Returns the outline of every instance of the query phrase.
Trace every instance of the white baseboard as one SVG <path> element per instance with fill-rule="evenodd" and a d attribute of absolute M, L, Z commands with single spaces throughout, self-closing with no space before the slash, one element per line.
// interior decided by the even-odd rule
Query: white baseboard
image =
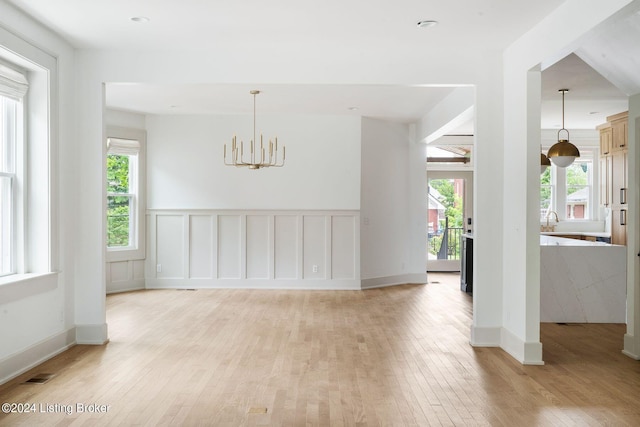
<path fill-rule="evenodd" d="M 624 336 L 624 344 L 622 352 L 625 355 L 635 360 L 640 360 L 640 355 L 634 350 L 637 348 L 634 335 L 626 334 Z"/>
<path fill-rule="evenodd" d="M 499 327 L 473 327 L 472 325 L 470 344 L 475 347 L 499 347 L 512 356 L 516 360 L 525 365 L 544 365 L 542 358 L 542 344 L 539 342 L 525 342 L 505 328 Z"/>
<path fill-rule="evenodd" d="M 480 327 L 472 326 L 471 329 L 470 344 L 475 347 L 500 347 L 501 341 L 501 327 Z"/>
<path fill-rule="evenodd" d="M 501 340 L 501 348 L 521 363 L 525 365 L 544 365 L 544 361 L 542 359 L 542 344 L 539 342 L 525 342 L 508 330 L 502 327 Z"/>
<path fill-rule="evenodd" d="M 140 280 L 123 281 L 107 283 L 106 288 L 106 293 L 108 294 L 126 292 L 145 289 L 145 279 L 138 279 Z"/>
<path fill-rule="evenodd" d="M 0 361 L 0 384 L 3 384 L 48 360 L 70 348 L 76 343 L 76 332 L 75 328 L 71 328 L 33 345 L 19 352 L 9 356 Z"/>
<path fill-rule="evenodd" d="M 409 274 L 390 276 L 365 279 L 361 280 L 361 289 L 371 289 L 399 285 L 421 283 L 419 284 L 427 283 L 427 273 L 421 273 L 419 274 Z"/>
<path fill-rule="evenodd" d="M 306 279 L 302 280 L 290 279 L 285 280 L 255 279 L 187 279 L 172 278 L 162 279 L 152 278 L 146 280 L 146 289 L 266 289 L 282 289 L 313 290 L 360 290 L 360 280 L 344 279 L 327 280 L 317 279 Z"/>
<path fill-rule="evenodd" d="M 102 324 L 94 324 L 76 325 L 76 344 L 98 345 L 102 345 L 108 343 L 107 323 Z"/>

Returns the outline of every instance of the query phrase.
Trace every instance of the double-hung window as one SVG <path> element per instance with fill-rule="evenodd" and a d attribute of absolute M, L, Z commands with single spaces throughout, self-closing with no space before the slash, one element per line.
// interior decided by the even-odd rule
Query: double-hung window
<path fill-rule="evenodd" d="M 144 202 L 143 198 L 144 162 L 143 148 L 144 136 L 139 137 L 135 134 L 123 136 L 122 132 L 113 131 L 111 135 L 118 134 L 107 138 L 106 177 L 107 208 L 106 212 L 107 236 L 107 254 L 109 260 L 142 259 L 144 255 Z"/>
<path fill-rule="evenodd" d="M 17 160 L 22 157 L 19 152 L 22 148 L 23 112 L 23 98 L 26 93 L 28 86 L 27 80 L 24 74 L 0 63 L 0 277 L 16 273 L 17 265 L 17 247 L 18 229 L 20 224 L 18 220 L 19 204 L 19 191 L 21 178 L 17 173 L 21 171 Z"/>
<path fill-rule="evenodd" d="M 540 220 L 544 222 L 548 218 L 555 219 L 551 211 L 556 212 L 560 220 L 593 220 L 596 216 L 593 189 L 593 176 L 594 172 L 593 151 L 588 149 L 581 149 L 581 157 L 577 158 L 571 165 L 565 168 L 559 168 L 555 166 L 548 167 L 542 174 L 540 178 Z"/>

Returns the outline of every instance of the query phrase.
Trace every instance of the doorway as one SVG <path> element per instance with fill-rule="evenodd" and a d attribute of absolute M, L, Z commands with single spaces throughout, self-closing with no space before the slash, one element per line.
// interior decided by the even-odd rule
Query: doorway
<path fill-rule="evenodd" d="M 427 254 L 426 267 L 427 271 L 454 272 L 461 270 L 462 235 L 466 233 L 472 233 L 472 217 L 473 173 L 469 171 L 427 171 L 428 206 L 427 211 Z"/>

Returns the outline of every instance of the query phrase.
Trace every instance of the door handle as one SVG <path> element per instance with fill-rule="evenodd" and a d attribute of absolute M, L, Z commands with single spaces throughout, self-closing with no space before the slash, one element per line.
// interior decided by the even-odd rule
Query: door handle
<path fill-rule="evenodd" d="M 620 203 L 622 204 L 626 204 L 626 196 L 627 188 L 620 188 Z"/>
<path fill-rule="evenodd" d="M 626 210 L 621 210 L 620 213 L 620 225 L 626 225 Z"/>

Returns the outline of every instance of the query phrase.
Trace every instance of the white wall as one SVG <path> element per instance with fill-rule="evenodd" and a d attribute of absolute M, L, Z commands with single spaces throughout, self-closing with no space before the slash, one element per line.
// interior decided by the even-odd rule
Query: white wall
<path fill-rule="evenodd" d="M 504 254 L 503 275 L 505 282 L 503 297 L 501 346 L 523 363 L 542 364 L 542 350 L 539 340 L 540 282 L 539 215 L 539 157 L 540 135 L 540 64 L 551 64 L 575 50 L 585 34 L 630 2 L 626 0 L 615 0 L 610 2 L 569 0 L 507 49 L 504 55 L 504 131 L 505 149 L 503 182 L 505 200 L 511 200 L 503 206 L 504 229 L 503 242 Z"/>
<path fill-rule="evenodd" d="M 248 115 L 229 115 L 225 116 L 148 116 L 147 121 L 148 153 L 147 208 L 153 209 L 360 209 L 360 119 L 356 117 L 337 116 L 285 115 L 267 115 L 257 117 L 257 133 L 262 132 L 265 140 L 276 135 L 280 146 L 286 146 L 286 167 L 253 170 L 223 166 L 223 147 L 226 142 L 229 153 L 231 138 L 235 135 L 247 144 L 252 135 L 252 117 Z"/>
<path fill-rule="evenodd" d="M 416 248 L 413 233 L 421 233 L 413 218 L 421 213 L 408 209 L 413 203 L 412 198 L 417 196 L 413 186 L 416 182 L 423 190 L 423 205 L 421 222 L 426 224 L 426 191 L 425 158 L 419 156 L 411 138 L 409 126 L 367 118 L 362 121 L 362 183 L 361 206 L 361 271 L 364 287 L 373 287 L 386 284 L 426 281 L 426 230 L 422 235 L 425 244 L 420 248 Z M 423 168 L 411 168 L 412 162 L 418 162 Z M 415 251 L 422 255 L 422 261 L 418 262 Z"/>
<path fill-rule="evenodd" d="M 3 1 L 0 5 L 0 46 L 6 47 L 29 62 L 51 68 L 50 109 L 39 113 L 47 114 L 50 128 L 50 157 L 42 166 L 45 170 L 39 173 L 49 173 L 50 185 L 49 194 L 40 200 L 48 198 L 51 203 L 51 211 L 46 215 L 52 222 L 40 231 L 39 241 L 50 241 L 51 253 L 44 252 L 44 263 L 51 266 L 52 274 L 15 283 L 0 285 L 0 375 L 1 383 L 72 345 L 76 339 L 76 331 L 74 327 L 74 260 L 76 205 L 74 186 L 77 181 L 75 168 L 77 159 L 74 130 L 75 115 L 73 86 L 74 78 L 74 52 L 61 38 L 42 27 Z M 37 190 L 46 192 L 45 186 Z M 48 210 L 46 205 L 37 208 Z"/>

